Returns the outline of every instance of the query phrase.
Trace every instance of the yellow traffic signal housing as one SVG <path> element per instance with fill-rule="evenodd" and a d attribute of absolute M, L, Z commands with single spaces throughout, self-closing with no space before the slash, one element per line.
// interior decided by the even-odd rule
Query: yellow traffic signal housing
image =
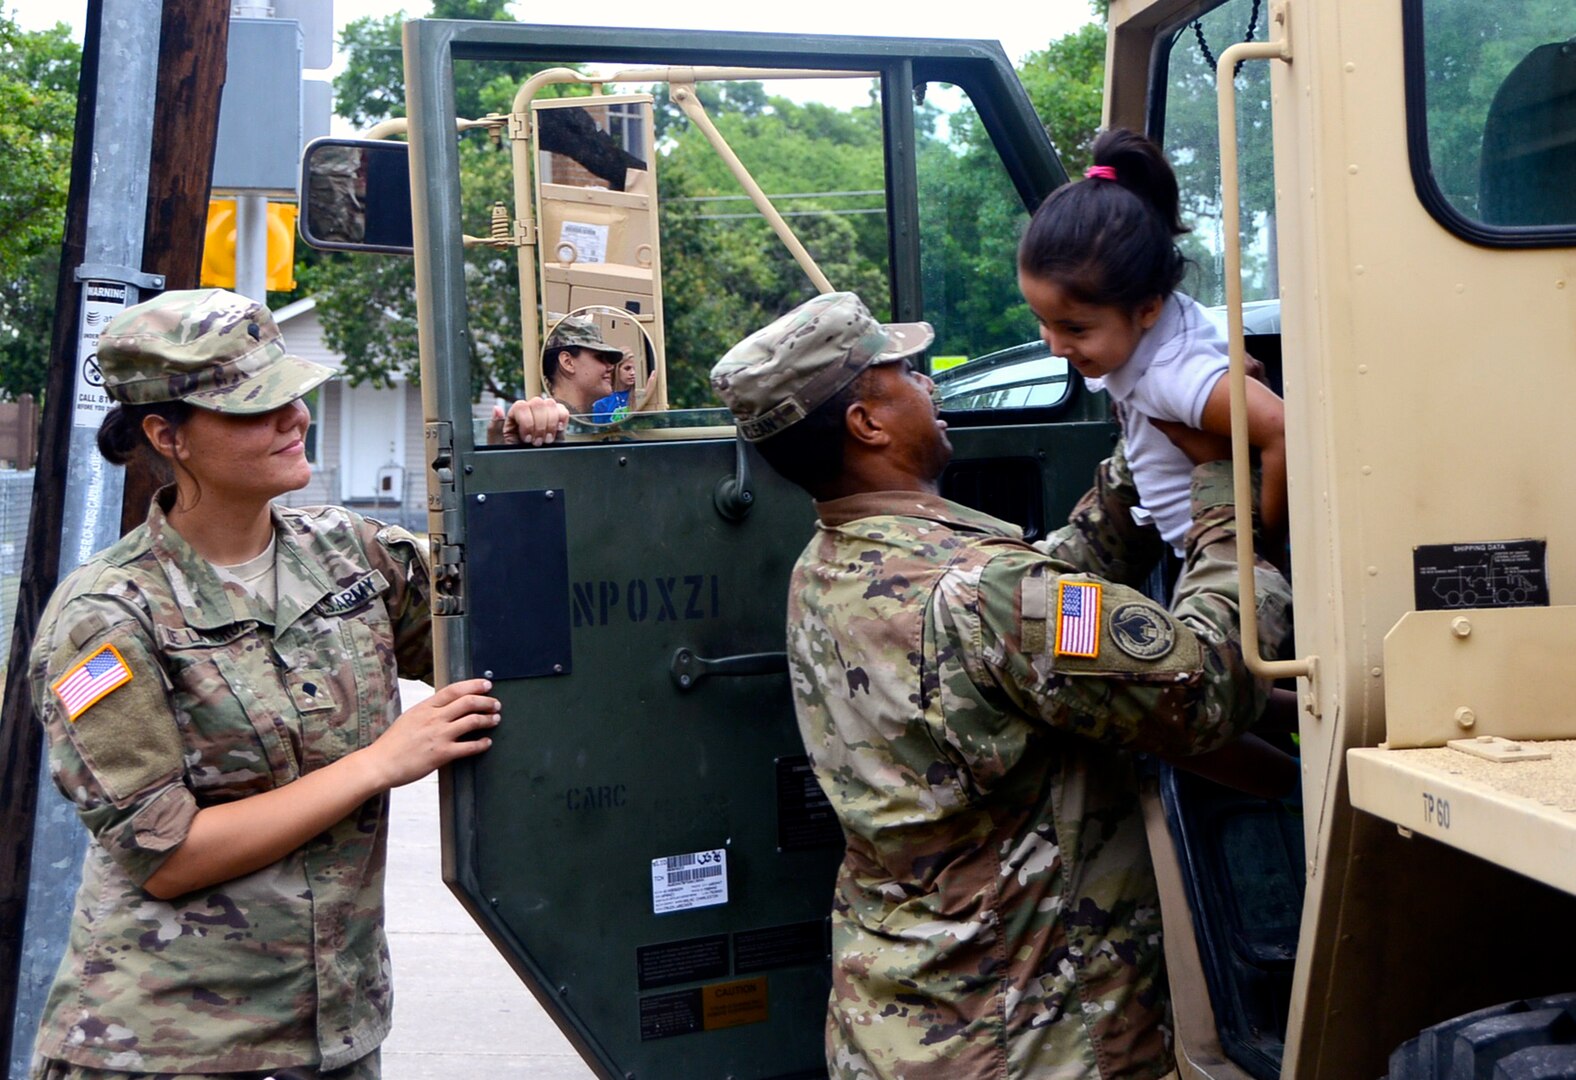
<path fill-rule="evenodd" d="M 200 284 L 233 289 L 235 282 L 236 236 L 236 202 L 232 199 L 213 199 L 209 202 Z M 270 291 L 288 291 L 296 287 L 293 273 L 295 230 L 298 207 L 293 203 L 271 203 L 267 207 L 266 287 Z"/>

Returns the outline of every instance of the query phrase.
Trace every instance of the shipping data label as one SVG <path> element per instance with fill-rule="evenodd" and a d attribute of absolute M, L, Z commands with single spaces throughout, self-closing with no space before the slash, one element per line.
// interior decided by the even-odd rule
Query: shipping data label
<path fill-rule="evenodd" d="M 728 899 L 726 852 L 723 848 L 652 859 L 651 866 L 653 914 L 663 914 L 726 904 Z"/>
<path fill-rule="evenodd" d="M 97 348 L 100 335 L 105 325 L 127 307 L 128 290 L 126 285 L 115 282 L 89 280 L 84 283 L 77 351 L 77 368 L 73 392 L 72 427 L 97 429 L 114 404 L 104 389 L 104 379 L 97 360 Z"/>
<path fill-rule="evenodd" d="M 573 263 L 606 263 L 609 243 L 610 226 L 566 220 L 562 225 L 560 235 L 559 256 L 562 261 L 571 261 L 562 257 L 568 253 L 562 249 L 571 248 L 574 253 Z"/>
<path fill-rule="evenodd" d="M 1546 565 L 1547 543 L 1541 538 L 1500 541 L 1420 545 L 1413 549 L 1415 606 L 1419 610 L 1439 610 L 1550 605 L 1550 595 Z"/>

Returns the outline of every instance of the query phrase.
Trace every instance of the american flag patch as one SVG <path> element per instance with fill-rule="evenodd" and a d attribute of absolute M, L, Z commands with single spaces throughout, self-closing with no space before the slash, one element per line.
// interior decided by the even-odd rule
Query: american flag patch
<path fill-rule="evenodd" d="M 1099 652 L 1100 632 L 1101 584 L 1094 582 L 1076 582 L 1060 581 L 1058 587 L 1057 624 L 1055 654 L 1096 658 Z"/>
<path fill-rule="evenodd" d="M 114 690 L 130 682 L 134 676 L 114 646 L 106 644 L 56 680 L 52 687 L 65 709 L 68 721 L 74 721 L 91 706 Z"/>

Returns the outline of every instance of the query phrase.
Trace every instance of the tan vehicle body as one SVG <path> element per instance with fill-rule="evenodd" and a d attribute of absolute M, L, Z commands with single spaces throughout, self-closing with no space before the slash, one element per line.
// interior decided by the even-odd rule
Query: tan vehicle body
<path fill-rule="evenodd" d="M 1576 374 L 1576 249 L 1480 247 L 1446 231 L 1418 199 L 1408 161 L 1401 4 L 1359 0 L 1278 0 L 1267 5 L 1267 36 L 1288 59 L 1248 60 L 1270 64 L 1297 654 L 1312 670 L 1299 680 L 1307 874 L 1283 1076 L 1336 1080 L 1380 1076 L 1394 1047 L 1429 1024 L 1504 1000 L 1576 989 L 1570 958 L 1576 887 L 1576 708 L 1563 679 L 1576 648 L 1576 504 L 1569 478 L 1576 440 L 1569 410 Z M 1414 546 L 1515 540 L 1546 540 L 1550 607 L 1414 611 Z M 1176 866 L 1157 843 L 1182 1076 L 1246 1077 L 1220 1050 Z M 1105 123 L 1145 129 L 1154 45 L 1206 5 L 1180 0 L 1112 0 Z M 1529 743 L 1493 762 L 1446 746 L 1449 741 L 1485 737 Z"/>

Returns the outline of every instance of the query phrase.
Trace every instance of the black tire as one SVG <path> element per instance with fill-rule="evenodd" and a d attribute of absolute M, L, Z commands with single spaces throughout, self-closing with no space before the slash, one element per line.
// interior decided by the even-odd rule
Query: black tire
<path fill-rule="evenodd" d="M 1387 1080 L 1576 1080 L 1576 993 L 1507 1003 L 1463 1015 L 1430 1027 L 1395 1050 L 1390 1057 Z"/>

